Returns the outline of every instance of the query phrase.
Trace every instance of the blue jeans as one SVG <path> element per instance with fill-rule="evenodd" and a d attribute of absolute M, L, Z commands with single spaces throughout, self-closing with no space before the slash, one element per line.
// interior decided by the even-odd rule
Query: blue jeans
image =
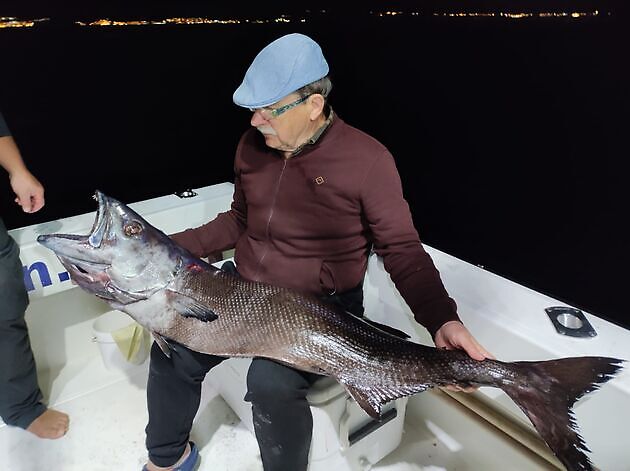
<path fill-rule="evenodd" d="M 0 291 L 1 295 L 0 308 L 0 415 L 6 424 L 26 428 L 47 409 L 42 402 L 42 395 L 37 382 L 36 366 L 31 348 L 24 316 L 28 303 L 28 296 L 23 281 L 23 271 L 19 256 L 19 247 L 9 235 L 1 218 L 0 221 Z"/>

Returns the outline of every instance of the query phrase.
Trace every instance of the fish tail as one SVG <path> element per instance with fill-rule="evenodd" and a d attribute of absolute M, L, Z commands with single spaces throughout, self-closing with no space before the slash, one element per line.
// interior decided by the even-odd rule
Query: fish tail
<path fill-rule="evenodd" d="M 505 384 L 500 386 L 506 393 L 524 412 L 555 455 L 569 471 L 592 471 L 593 465 L 585 453 L 590 451 L 579 433 L 572 407 L 577 400 L 584 395 L 597 389 L 615 375 L 621 367 L 623 360 L 603 357 L 574 357 L 554 360 L 535 362 L 518 362 L 512 363 L 519 372 L 524 374 L 524 380 Z"/>

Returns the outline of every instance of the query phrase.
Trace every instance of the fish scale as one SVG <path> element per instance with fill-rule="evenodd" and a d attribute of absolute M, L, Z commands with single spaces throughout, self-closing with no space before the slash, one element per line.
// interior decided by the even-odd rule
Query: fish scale
<path fill-rule="evenodd" d="M 380 328 L 307 294 L 259 282 L 249 281 L 218 269 L 195 257 L 124 204 L 97 191 L 95 197 L 99 204 L 93 228 L 88 235 L 47 234 L 38 237 L 39 242 L 54 251 L 72 279 L 83 289 L 106 301 L 115 309 L 122 310 L 151 331 L 166 356 L 175 342 L 198 352 L 229 357 L 262 357 L 284 363 L 298 369 L 327 375 L 336 379 L 369 415 L 378 418 L 384 404 L 397 398 L 421 392 L 431 387 L 448 385 L 497 387 L 503 390 L 527 416 L 548 446 L 569 471 L 591 471 L 593 467 L 572 410 L 574 403 L 582 396 L 599 388 L 619 371 L 624 360 L 597 356 L 564 358 L 533 362 L 475 361 L 461 350 L 445 350 L 415 343 L 391 333 L 389 327 Z"/>
<path fill-rule="evenodd" d="M 416 344 L 377 330 L 348 313 L 342 312 L 308 294 L 299 295 L 300 303 L 287 303 L 296 296 L 293 291 L 244 280 L 221 271 L 189 274 L 185 276 L 186 291 L 190 290 L 226 323 L 214 322 L 207 334 L 214 338 L 233 338 L 234 334 L 229 327 L 223 331 L 223 325 L 239 325 L 243 331 L 238 334 L 242 342 L 236 350 L 226 346 L 222 352 L 216 344 L 207 352 L 201 346 L 199 351 L 226 356 L 263 356 L 266 349 L 274 352 L 270 358 L 283 361 L 304 370 L 331 376 L 345 383 L 367 385 L 375 391 L 383 391 L 383 386 L 389 387 L 387 395 L 379 395 L 380 403 L 431 387 L 452 384 L 470 385 L 480 383 L 497 387 L 503 380 L 514 377 L 511 370 L 491 360 L 481 363 L 460 352 L 448 352 Z M 185 345 L 195 342 L 184 338 Z"/>

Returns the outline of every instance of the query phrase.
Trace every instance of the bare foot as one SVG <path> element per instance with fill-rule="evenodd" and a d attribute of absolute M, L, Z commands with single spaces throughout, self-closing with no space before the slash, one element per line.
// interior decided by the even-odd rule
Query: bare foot
<path fill-rule="evenodd" d="M 52 409 L 48 409 L 33 421 L 26 430 L 40 438 L 49 439 L 57 439 L 65 435 L 69 426 L 69 418 L 67 414 Z"/>

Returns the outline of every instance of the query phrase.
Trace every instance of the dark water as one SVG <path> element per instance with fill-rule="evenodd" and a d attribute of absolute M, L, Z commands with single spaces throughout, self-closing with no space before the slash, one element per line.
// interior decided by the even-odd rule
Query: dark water
<path fill-rule="evenodd" d="M 24 216 L 14 208 L 7 183 L 0 184 L 0 214 L 12 228 L 95 210 L 91 194 L 97 188 L 124 201 L 134 201 L 231 180 L 233 151 L 240 135 L 248 125 L 249 115 L 233 105 L 230 98 L 251 60 L 263 45 L 283 34 L 300 30 L 320 42 L 333 71 L 332 106 L 346 121 L 370 133 L 389 147 L 396 159 L 417 227 L 425 243 L 513 280 L 630 328 L 625 297 L 628 261 L 628 237 L 625 229 L 630 199 L 625 168 L 629 111 L 628 16 L 613 14 L 578 20 L 518 20 L 420 18 L 360 19 L 331 15 L 303 23 L 227 26 L 156 26 L 118 29 L 80 28 L 67 21 L 53 21 L 34 29 L 0 31 L 0 106 L 30 167 L 47 187 L 47 205 L 39 214 Z"/>

